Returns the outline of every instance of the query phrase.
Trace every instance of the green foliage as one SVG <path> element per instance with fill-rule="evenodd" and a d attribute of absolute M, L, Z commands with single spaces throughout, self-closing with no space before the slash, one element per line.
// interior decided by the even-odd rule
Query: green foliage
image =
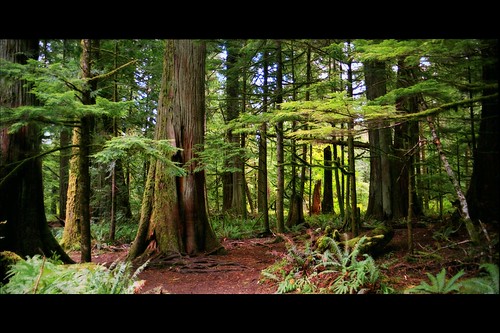
<path fill-rule="evenodd" d="M 108 269 L 103 265 L 90 263 L 66 265 L 56 258 L 48 258 L 36 255 L 19 261 L 12 265 L 7 273 L 9 280 L 7 284 L 0 286 L 0 294 L 133 294 L 138 282 L 138 274 L 143 271 L 149 262 L 144 263 L 132 273 L 132 266 L 130 262 L 114 262 Z"/>
<path fill-rule="evenodd" d="M 255 234 L 255 226 L 253 222 L 249 220 L 238 218 L 231 217 L 227 215 L 222 215 L 218 217 L 212 217 L 211 220 L 212 229 L 213 229 L 218 238 L 241 239 Z"/>
<path fill-rule="evenodd" d="M 486 273 L 479 276 L 463 280 L 459 283 L 458 291 L 463 294 L 499 294 L 499 269 L 498 265 L 490 263 L 480 264 L 480 268 Z"/>
<path fill-rule="evenodd" d="M 113 137 L 105 143 L 104 148 L 100 151 L 94 154 L 93 156 L 98 163 L 108 164 L 112 165 L 117 160 L 126 161 L 136 157 L 138 154 L 144 158 L 154 158 L 161 161 L 167 165 L 170 172 L 176 176 L 181 176 L 186 174 L 186 171 L 176 163 L 169 158 L 180 149 L 174 147 L 169 140 L 155 140 L 143 137 L 131 135 L 127 135 L 125 136 Z"/>
<path fill-rule="evenodd" d="M 123 219 L 120 223 L 116 223 L 115 233 L 114 237 L 116 243 L 121 244 L 130 244 L 134 239 L 137 232 L 138 225 L 136 221 L 131 220 L 127 220 Z M 91 230 L 92 238 L 98 248 L 106 246 L 109 242 L 110 222 L 108 221 L 102 221 L 100 222 L 91 224 Z"/>
<path fill-rule="evenodd" d="M 364 287 L 370 288 L 376 283 L 379 278 L 379 271 L 372 257 L 367 254 L 362 254 L 363 260 L 358 260 L 363 244 L 366 240 L 366 236 L 362 236 L 352 249 L 346 246 L 343 250 L 339 247 L 337 242 L 331 238 L 330 239 L 333 246 L 329 247 L 322 255 L 321 261 L 316 268 L 326 268 L 319 273 L 320 275 L 334 273 L 336 274 L 332 285 L 328 287 L 328 290 L 337 294 L 350 294 L 364 292 Z M 332 253 L 329 249 L 333 249 Z"/>
<path fill-rule="evenodd" d="M 360 250 L 366 238 L 362 237 L 352 249 L 347 247 L 341 248 L 335 240 L 327 236 L 321 236 L 331 242 L 330 250 L 320 251 L 311 247 L 309 242 L 306 242 L 304 249 L 300 249 L 291 242 L 287 243 L 288 251 L 286 257 L 261 272 L 261 277 L 278 283 L 277 293 L 323 293 L 348 294 L 374 292 L 377 287 L 389 293 L 389 289 L 384 289 L 382 285 L 378 285 L 380 274 L 373 258 L 366 254 L 361 255 Z M 359 260 L 360 256 L 365 259 Z"/>
<path fill-rule="evenodd" d="M 423 280 L 419 285 L 412 288 L 407 289 L 404 293 L 413 293 L 436 294 L 445 294 L 458 293 L 460 286 L 458 279 L 465 273 L 463 269 L 460 271 L 447 281 L 446 277 L 446 269 L 444 268 L 435 276 L 430 273 L 425 274 L 429 277 L 430 284 Z"/>

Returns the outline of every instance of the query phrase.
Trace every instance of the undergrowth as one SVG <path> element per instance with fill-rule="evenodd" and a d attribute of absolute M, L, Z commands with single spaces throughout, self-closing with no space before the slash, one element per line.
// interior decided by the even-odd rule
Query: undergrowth
<path fill-rule="evenodd" d="M 101 264 L 88 263 L 76 264 L 64 264 L 57 258 L 49 258 L 38 255 L 16 261 L 7 272 L 8 283 L 0 285 L 0 294 L 133 294 L 142 285 L 143 281 L 138 280 L 138 274 L 144 270 L 148 263 L 146 262 L 133 272 L 131 262 L 116 261 L 108 268 Z"/>

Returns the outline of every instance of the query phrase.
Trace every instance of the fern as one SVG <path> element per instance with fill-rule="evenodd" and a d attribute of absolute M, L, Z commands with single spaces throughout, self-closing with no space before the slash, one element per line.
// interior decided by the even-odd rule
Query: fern
<path fill-rule="evenodd" d="M 430 284 L 425 281 L 423 281 L 417 286 L 406 290 L 407 293 L 422 293 L 439 294 L 443 294 L 458 293 L 459 291 L 460 283 L 457 283 L 457 280 L 464 274 L 464 270 L 460 271 L 447 281 L 446 276 L 446 271 L 444 267 L 437 275 L 433 275 L 429 273 L 426 273 L 430 281 Z"/>
<path fill-rule="evenodd" d="M 485 270 L 487 274 L 482 276 L 477 277 L 464 280 L 460 283 L 459 288 L 460 293 L 469 294 L 499 294 L 499 268 L 497 264 L 488 263 L 480 265 L 480 269 Z"/>
<path fill-rule="evenodd" d="M 134 293 L 135 285 L 138 275 L 145 267 L 148 263 L 148 261 L 141 266 L 131 275 L 131 262 L 116 262 L 111 265 L 109 269 L 100 264 L 86 263 L 81 264 L 63 265 L 61 261 L 54 259 L 48 259 L 39 255 L 34 256 L 17 262 L 11 266 L 7 274 L 10 282 L 0 287 L 0 294 L 27 294 L 31 293 L 42 294 L 129 294 Z"/>

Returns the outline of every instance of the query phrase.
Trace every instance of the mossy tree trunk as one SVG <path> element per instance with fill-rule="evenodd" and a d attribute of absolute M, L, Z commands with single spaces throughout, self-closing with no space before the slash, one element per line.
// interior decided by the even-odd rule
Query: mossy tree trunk
<path fill-rule="evenodd" d="M 50 257 L 57 255 L 65 264 L 74 262 L 66 253 L 54 237 L 48 226 L 45 213 L 42 174 L 42 160 L 40 154 L 42 132 L 38 125 L 30 122 L 14 132 L 10 132 L 9 124 L 0 124 L 0 251 L 11 251 L 22 257 L 31 256 L 38 254 Z M 1 77 L 0 82 L 0 107 L 7 109 L 38 104 L 35 96 L 31 94 L 29 85 L 19 78 L 13 78 Z M 28 59 L 38 59 L 38 40 L 13 40 L 0 40 L 0 58 L 9 61 L 22 64 L 27 63 Z"/>
<path fill-rule="evenodd" d="M 147 256 L 154 253 L 171 253 L 194 255 L 202 253 L 213 253 L 223 249 L 209 223 L 206 203 L 205 170 L 197 170 L 199 164 L 196 159 L 204 143 L 205 107 L 205 59 L 206 47 L 204 42 L 193 40 L 167 40 L 164 58 L 164 65 L 155 133 L 155 139 L 169 139 L 175 147 L 180 149 L 171 159 L 186 167 L 186 176 L 174 176 L 160 160 L 152 163 L 148 175 L 147 184 L 141 212 L 141 218 L 138 232 L 128 255 L 129 260 L 143 255 Z"/>

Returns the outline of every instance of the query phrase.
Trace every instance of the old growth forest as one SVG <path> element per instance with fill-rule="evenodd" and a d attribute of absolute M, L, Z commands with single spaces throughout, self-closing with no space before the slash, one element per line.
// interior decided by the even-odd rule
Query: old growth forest
<path fill-rule="evenodd" d="M 25 39 L 0 39 L 0 294 L 137 294 L 142 293 L 337 294 L 499 294 L 498 239 L 500 208 L 498 69 L 498 39 Z"/>

